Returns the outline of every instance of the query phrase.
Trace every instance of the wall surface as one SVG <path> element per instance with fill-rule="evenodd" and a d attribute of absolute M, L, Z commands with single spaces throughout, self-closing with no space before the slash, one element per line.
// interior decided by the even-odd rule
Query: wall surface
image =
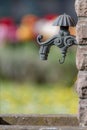
<path fill-rule="evenodd" d="M 76 0 L 75 6 L 77 15 L 78 16 L 77 31 L 77 41 L 79 45 L 77 51 L 76 62 L 77 66 L 79 73 L 78 71 L 77 86 L 77 90 L 79 97 L 79 117 L 80 125 L 83 126 L 87 126 L 87 0 Z"/>

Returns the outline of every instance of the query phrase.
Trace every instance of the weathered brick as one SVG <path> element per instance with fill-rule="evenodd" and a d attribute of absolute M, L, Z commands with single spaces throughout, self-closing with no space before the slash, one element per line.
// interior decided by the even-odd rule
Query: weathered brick
<path fill-rule="evenodd" d="M 77 88 L 76 88 L 79 98 L 83 99 L 87 99 L 87 71 L 81 71 L 78 73 L 77 84 Z"/>
<path fill-rule="evenodd" d="M 78 16 L 87 16 L 87 0 L 76 0 L 75 5 L 76 12 Z"/>
<path fill-rule="evenodd" d="M 79 102 L 79 117 L 80 125 L 83 125 L 81 126 L 86 125 L 87 125 L 87 99 L 80 99 Z"/>
<path fill-rule="evenodd" d="M 77 36 L 76 37 L 78 44 L 87 44 L 87 18 L 79 18 L 76 29 Z"/>
<path fill-rule="evenodd" d="M 79 46 L 77 49 L 76 59 L 76 63 L 78 70 L 87 70 L 87 46 Z"/>

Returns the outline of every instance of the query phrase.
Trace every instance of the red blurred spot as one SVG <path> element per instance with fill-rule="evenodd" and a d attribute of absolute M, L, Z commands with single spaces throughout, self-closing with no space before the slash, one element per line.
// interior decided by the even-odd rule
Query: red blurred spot
<path fill-rule="evenodd" d="M 59 16 L 55 14 L 47 14 L 49 15 L 45 15 L 44 18 L 48 20 L 52 20 L 56 18 L 57 17 Z"/>
<path fill-rule="evenodd" d="M 5 25 L 10 26 L 15 24 L 13 19 L 9 17 L 5 17 L 0 19 L 0 24 L 4 24 Z"/>

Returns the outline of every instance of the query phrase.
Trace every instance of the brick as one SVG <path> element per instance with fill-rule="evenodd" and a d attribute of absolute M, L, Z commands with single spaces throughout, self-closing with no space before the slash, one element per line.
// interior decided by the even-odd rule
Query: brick
<path fill-rule="evenodd" d="M 83 99 L 87 99 L 87 71 L 81 71 L 78 73 L 77 84 L 77 88 L 76 88 L 79 98 Z"/>
<path fill-rule="evenodd" d="M 80 125 L 84 126 L 87 125 L 87 99 L 80 99 L 79 104 L 79 117 Z"/>
<path fill-rule="evenodd" d="M 76 32 L 77 36 L 76 37 L 78 44 L 87 44 L 87 18 L 80 18 L 78 21 L 76 28 Z"/>
<path fill-rule="evenodd" d="M 75 5 L 76 12 L 78 16 L 87 16 L 87 0 L 76 0 Z"/>
<path fill-rule="evenodd" d="M 87 46 L 79 46 L 77 49 L 76 59 L 76 63 L 78 70 L 87 70 Z"/>

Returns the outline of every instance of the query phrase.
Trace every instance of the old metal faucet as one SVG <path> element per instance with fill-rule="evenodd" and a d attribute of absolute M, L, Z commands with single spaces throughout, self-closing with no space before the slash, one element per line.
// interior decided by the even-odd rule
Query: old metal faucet
<path fill-rule="evenodd" d="M 48 40 L 44 42 L 42 42 L 43 37 L 44 36 L 40 35 L 37 37 L 37 41 L 40 46 L 40 52 L 39 50 L 40 56 L 40 58 L 43 60 L 47 60 L 48 54 L 51 46 L 54 45 L 60 48 L 62 56 L 62 59 L 59 59 L 59 61 L 61 64 L 64 63 L 67 51 L 68 48 L 73 45 L 77 45 L 77 42 L 74 36 L 70 35 L 69 28 L 71 25 L 72 27 L 76 26 L 75 21 L 71 18 L 72 17 L 66 14 L 62 14 L 64 15 L 60 15 L 54 22 L 53 25 L 56 26 L 60 26 L 60 29 L 57 35 L 54 36 Z"/>

